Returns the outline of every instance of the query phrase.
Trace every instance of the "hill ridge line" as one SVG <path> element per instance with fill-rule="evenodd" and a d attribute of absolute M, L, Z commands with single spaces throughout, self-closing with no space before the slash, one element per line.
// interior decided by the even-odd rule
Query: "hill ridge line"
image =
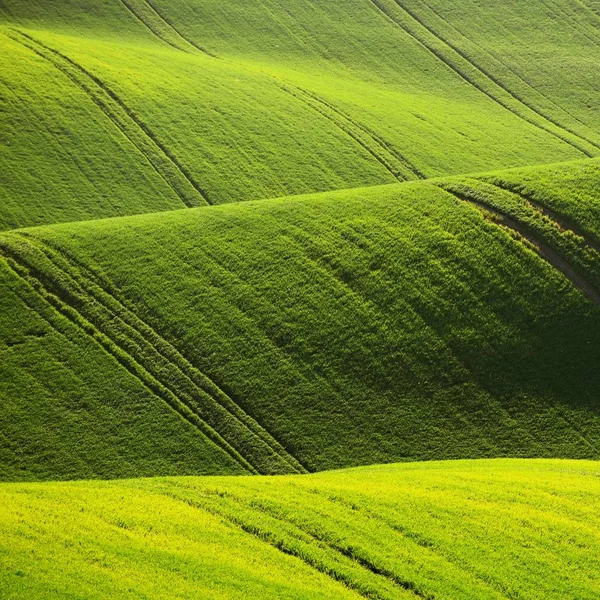
<path fill-rule="evenodd" d="M 441 50 L 437 49 L 423 37 L 412 32 L 396 18 L 385 7 L 382 0 L 369 0 L 384 16 L 426 49 L 434 56 L 469 84 L 494 102 L 521 119 L 555 137 L 579 151 L 590 159 L 596 155 L 579 144 L 568 139 L 565 135 L 555 131 L 549 126 L 536 122 L 536 119 L 522 115 L 507 103 L 488 90 L 472 76 L 468 74 L 457 66 L 449 59 L 444 54 Z M 508 90 L 492 80 L 476 66 L 440 38 L 396 0 L 390 0 L 399 8 L 437 40 L 454 52 L 473 69 L 478 72 L 511 97 L 519 102 Z M 560 130 L 570 133 L 560 126 L 553 123 L 527 106 L 540 119 L 546 120 L 552 125 Z M 600 145 L 590 144 L 595 148 L 600 149 Z M 590 143 L 576 135 L 581 140 Z"/>
<path fill-rule="evenodd" d="M 187 170 L 171 153 L 146 124 L 142 122 L 114 91 L 101 80 L 70 58 L 41 42 L 30 35 L 16 28 L 10 28 L 16 35 L 10 37 L 50 63 L 86 94 L 115 126 L 141 153 L 159 176 L 163 178 L 186 207 L 191 208 L 211 204 L 206 193 L 195 181 L 193 177 Z"/>
<path fill-rule="evenodd" d="M 57 286 L 58 296 L 67 295 L 75 300 L 63 299 L 97 329 L 140 365 L 158 382 L 224 440 L 242 456 L 246 462 L 262 473 L 299 472 L 306 471 L 275 439 L 235 403 L 207 377 L 190 364 L 174 347 L 103 288 L 94 291 L 82 275 L 67 272 L 52 255 L 53 251 L 36 238 L 31 239 L 24 234 L 17 234 L 25 243 L 43 253 L 46 261 L 59 271 L 62 284 L 46 272 L 45 278 L 51 280 L 50 289 Z M 32 267 L 31 261 L 25 261 Z M 110 305 L 116 303 L 117 307 Z"/>

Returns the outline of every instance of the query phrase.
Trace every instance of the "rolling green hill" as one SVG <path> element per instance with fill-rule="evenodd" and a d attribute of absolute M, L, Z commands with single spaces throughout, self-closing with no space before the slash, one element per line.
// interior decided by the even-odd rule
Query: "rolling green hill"
<path fill-rule="evenodd" d="M 466 0 L 459 7 L 446 0 L 345 0 L 339 3 L 304 0 L 262 2 L 198 0 L 103 0 L 92 5 L 81 0 L 4 0 L 0 6 L 0 97 L 2 101 L 0 172 L 0 229 L 6 229 L 58 222 L 171 210 L 179 208 L 381 184 L 412 179 L 582 158 L 600 154 L 600 123 L 594 100 L 600 68 L 600 20 L 593 7 L 564 0 L 501 3 Z"/>
<path fill-rule="evenodd" d="M 600 162 L 592 160 L 551 166 L 171 212 L 11 231 L 0 235 L 3 315 L 0 342 L 3 357 L 1 431 L 2 479 L 111 477 L 135 474 L 290 473 L 405 460 L 518 456 L 597 458 L 600 453 L 599 371 L 600 345 Z M 160 437 L 163 426 L 174 433 Z"/>
<path fill-rule="evenodd" d="M 5 598 L 212 598 L 340 599 L 344 598 L 481 600 L 513 598 L 594 600 L 600 593 L 599 533 L 600 463 L 579 461 L 502 460 L 380 466 L 306 476 L 275 477 L 142 479 L 114 482 L 0 484 L 0 554 L 2 561 L 0 584 Z"/>
<path fill-rule="evenodd" d="M 3 600 L 111 598 L 513 600 L 591 600 L 600 597 L 600 368 L 600 0 L 0 0 L 0 596 Z"/>

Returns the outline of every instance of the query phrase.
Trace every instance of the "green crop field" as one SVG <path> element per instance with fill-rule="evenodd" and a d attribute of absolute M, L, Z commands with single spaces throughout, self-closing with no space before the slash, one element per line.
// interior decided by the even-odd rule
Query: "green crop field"
<path fill-rule="evenodd" d="M 600 3 L 590 0 L 81 0 L 0 0 L 0 598 L 425 598 L 591 599 L 600 596 L 598 530 L 600 402 Z"/>
<path fill-rule="evenodd" d="M 380 466 L 302 476 L 266 477 L 152 478 L 108 482 L 34 483 L 5 484 L 0 490 L 2 504 L 0 550 L 4 565 L 0 579 L 5 598 L 150 598 L 271 598 L 486 599 L 520 598 L 592 600 L 600 595 L 600 463 L 585 461 L 529 460 L 492 460 Z"/>

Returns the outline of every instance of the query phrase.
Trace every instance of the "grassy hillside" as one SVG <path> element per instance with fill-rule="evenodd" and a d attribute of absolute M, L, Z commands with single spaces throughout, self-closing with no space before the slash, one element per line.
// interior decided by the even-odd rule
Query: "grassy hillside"
<path fill-rule="evenodd" d="M 0 581 L 5 598 L 87 597 L 136 598 L 266 598 L 493 599 L 508 598 L 592 600 L 600 595 L 599 533 L 600 463 L 580 461 L 503 460 L 399 465 L 366 468 L 299 477 L 205 478 L 142 479 L 116 482 L 88 482 L 0 485 L 0 554 L 3 564 Z"/>
<path fill-rule="evenodd" d="M 593 100 L 600 61 L 598 16 L 590 9 L 556 0 L 550 10 L 545 2 L 521 3 L 463 2 L 459 11 L 454 3 L 389 0 L 350 0 L 315 4 L 308 0 L 257 3 L 174 0 L 104 0 L 91 6 L 80 0 L 41 2 L 5 0 L 0 7 L 0 92 L 3 102 L 0 165 L 0 229 L 5 229 L 57 222 L 167 210 L 202 205 L 388 183 L 417 178 L 596 156 L 600 151 L 600 124 Z M 537 53 L 530 53 L 533 38 Z"/>
<path fill-rule="evenodd" d="M 133 457 L 137 438 L 146 437 L 144 415 L 126 418 L 129 409 L 113 396 L 113 387 L 135 388 L 151 407 L 162 406 L 187 433 L 191 426 L 208 449 L 216 445 L 215 458 L 201 464 L 148 449 L 159 463 L 155 473 L 238 472 L 289 473 L 402 460 L 522 456 L 598 458 L 599 454 L 600 260 L 598 237 L 598 160 L 533 169 L 371 188 L 6 232 L 0 236 L 5 323 L 0 330 L 9 400 L 1 411 L 3 478 L 120 477 L 124 471 L 95 456 L 101 452 L 56 428 L 63 420 L 74 434 L 84 427 L 90 436 L 104 436 L 106 401 L 119 406 L 109 426 L 118 430 L 124 420 Z M 101 357 L 90 384 L 72 377 L 73 364 L 62 356 L 66 343 L 84 371 L 91 351 Z M 31 414 L 44 436 L 30 436 Z M 70 399 L 57 407 L 52 397 Z M 191 452 L 185 437 L 177 442 Z M 39 393 L 50 382 L 54 389 Z"/>

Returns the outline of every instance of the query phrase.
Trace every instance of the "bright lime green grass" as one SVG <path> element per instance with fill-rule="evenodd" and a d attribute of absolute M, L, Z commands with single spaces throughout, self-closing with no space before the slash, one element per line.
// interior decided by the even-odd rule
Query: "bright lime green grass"
<path fill-rule="evenodd" d="M 0 332 L 5 396 L 0 413 L 4 438 L 0 448 L 3 479 L 113 477 L 134 472 L 138 460 L 144 473 L 289 473 L 404 460 L 514 456 L 597 458 L 600 452 L 600 415 L 598 411 L 600 343 L 600 244 L 594 233 L 599 228 L 597 160 L 528 170 L 405 184 L 7 232 L 0 236 L 4 320 Z M 147 417 L 113 396 L 115 386 L 146 398 L 150 415 L 158 406 L 178 417 L 183 437 L 174 437 L 182 454 L 171 455 L 147 442 Z M 110 460 L 97 445 L 82 441 L 81 434 L 120 449 L 125 438 L 130 467 L 118 466 L 118 449 Z M 508 190 L 521 176 L 535 202 Z M 206 458 L 185 462 L 201 438 Z M 118 407 L 106 421 L 106 404 Z M 63 347 L 68 344 L 73 359 L 65 359 Z M 137 439 L 145 439 L 136 457 Z M 548 217 L 541 202 L 554 210 Z M 89 361 L 91 351 L 103 359 Z"/>
<path fill-rule="evenodd" d="M 512 598 L 593 600 L 600 595 L 600 464 L 592 461 L 490 460 L 381 466 L 303 476 L 276 477 L 140 479 L 116 482 L 5 484 L 0 485 L 0 587 L 4 598 L 203 598 L 218 599 L 296 598 L 466 599 L 479 600 Z"/>
<path fill-rule="evenodd" d="M 600 123 L 594 100 L 600 65 L 600 21 L 593 11 L 563 0 L 527 3 L 463 2 L 460 9 L 446 0 L 427 5 L 420 0 L 376 0 L 263 2 L 196 0 L 105 0 L 101 2 L 5 0 L 0 9 L 0 92 L 3 102 L 0 155 L 0 229 L 169 209 L 388 183 L 408 179 L 581 158 L 600 153 Z"/>

